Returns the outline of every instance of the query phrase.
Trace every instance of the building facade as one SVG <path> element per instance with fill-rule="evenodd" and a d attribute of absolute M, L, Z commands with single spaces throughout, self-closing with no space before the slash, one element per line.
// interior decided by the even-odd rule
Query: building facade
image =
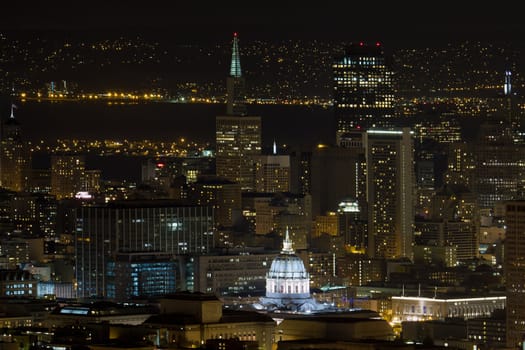
<path fill-rule="evenodd" d="M 333 76 L 334 107 L 336 119 L 336 144 L 341 144 L 345 138 L 345 134 L 358 126 L 368 128 L 377 123 L 382 123 L 393 117 L 394 105 L 393 75 L 387 66 L 382 46 L 378 43 L 373 44 L 353 43 L 347 47 L 344 53 L 335 59 L 332 66 Z"/>
<path fill-rule="evenodd" d="M 216 174 L 229 180 L 240 184 L 242 190 L 255 191 L 255 161 L 253 157 L 261 154 L 261 117 L 246 115 L 246 100 L 244 94 L 244 79 L 241 74 L 240 57 L 237 34 L 235 32 L 233 43 L 231 68 L 229 77 L 227 79 L 227 112 L 225 116 L 217 116 L 216 121 Z"/>
<path fill-rule="evenodd" d="M 507 347 L 512 348 L 521 347 L 525 340 L 525 256 L 523 252 L 525 251 L 525 241 L 523 233 L 525 230 L 525 201 L 511 201 L 506 203 L 505 217 L 505 221 L 507 228 L 506 232 L 504 269 L 505 273 L 507 302 L 506 314 L 507 340 L 506 339 Z"/>
<path fill-rule="evenodd" d="M 77 192 L 84 190 L 85 176 L 85 160 L 84 156 L 78 155 L 55 155 L 51 157 L 51 194 L 55 195 L 58 200 L 65 198 L 73 198 Z"/>
<path fill-rule="evenodd" d="M 451 317 L 467 319 L 483 317 L 488 317 L 496 310 L 505 308 L 506 300 L 505 296 L 470 297 L 460 298 L 436 298 L 420 297 L 392 296 L 392 302 L 393 322 L 414 321 L 437 320 L 443 320 Z"/>
<path fill-rule="evenodd" d="M 11 106 L 11 115 L 2 125 L 0 145 L 0 183 L 1 187 L 14 191 L 23 191 L 25 183 L 24 178 L 30 167 L 30 156 L 24 142 L 22 141 L 20 124 L 14 116 L 13 105 Z"/>
<path fill-rule="evenodd" d="M 368 225 L 368 253 L 371 257 L 394 258 L 406 257 L 411 259 L 412 255 L 411 249 L 413 241 L 414 209 L 413 197 L 414 187 L 413 144 L 411 132 L 409 128 L 394 130 L 372 129 L 367 131 L 366 145 L 367 179 Z"/>
<path fill-rule="evenodd" d="M 197 206 L 185 205 L 172 201 L 156 200 L 158 201 L 133 201 L 113 202 L 104 206 L 88 206 L 78 208 L 73 214 L 76 219 L 75 239 L 76 265 L 75 269 L 78 297 L 107 296 L 108 270 L 108 263 L 112 262 L 112 257 L 119 252 L 161 252 L 173 254 L 208 253 L 214 246 L 214 231 L 213 208 L 206 206 Z"/>
<path fill-rule="evenodd" d="M 152 297 L 175 293 L 177 288 L 178 265 L 173 255 L 169 253 L 149 252 L 144 252 L 134 253 L 131 252 L 127 253 L 116 253 L 113 261 L 108 262 L 108 269 L 107 298 L 118 301 L 126 301 L 136 297 Z"/>

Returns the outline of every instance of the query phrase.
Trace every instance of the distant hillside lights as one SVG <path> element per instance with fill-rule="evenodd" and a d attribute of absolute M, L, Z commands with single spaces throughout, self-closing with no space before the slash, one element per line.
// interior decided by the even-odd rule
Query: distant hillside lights
<path fill-rule="evenodd" d="M 141 94 L 126 92 L 101 92 L 81 93 L 61 92 L 57 91 L 53 92 L 49 91 L 44 92 L 38 91 L 25 91 L 17 94 L 22 101 L 33 100 L 77 100 L 96 101 L 105 100 L 126 102 L 153 101 L 157 101 L 169 103 L 183 103 L 216 104 L 221 104 L 225 103 L 224 98 L 213 96 L 208 97 L 198 96 L 182 96 L 174 97 L 166 96 L 160 93 L 149 92 Z M 268 105 L 288 105 L 321 106 L 326 108 L 332 106 L 332 100 L 317 98 L 305 98 L 303 99 L 279 99 L 257 98 L 251 98 L 247 99 L 247 104 Z"/>

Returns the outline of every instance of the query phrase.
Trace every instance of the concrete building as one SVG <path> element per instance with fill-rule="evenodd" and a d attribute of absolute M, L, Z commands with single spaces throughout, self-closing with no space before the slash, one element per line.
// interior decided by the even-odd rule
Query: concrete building
<path fill-rule="evenodd" d="M 160 252 L 179 255 L 196 253 L 203 254 L 210 252 L 214 246 L 214 229 L 213 208 L 208 206 L 188 205 L 180 202 L 167 200 L 151 200 L 149 201 L 130 201 L 112 202 L 106 205 L 80 207 L 71 214 L 75 219 L 74 241 L 76 256 L 76 266 L 75 271 L 78 290 L 78 297 L 107 296 L 108 264 L 113 261 L 113 257 L 120 252 Z"/>
<path fill-rule="evenodd" d="M 503 296 L 471 297 L 457 298 L 436 298 L 420 297 L 392 296 L 392 301 L 393 321 L 398 323 L 408 321 L 443 320 L 448 317 L 455 317 L 467 319 L 490 316 L 496 309 L 504 309 L 507 297 Z"/>
<path fill-rule="evenodd" d="M 400 130 L 388 130 L 372 129 L 367 131 L 366 143 L 367 171 L 368 232 L 368 253 L 369 257 L 398 258 L 404 257 L 412 259 L 413 230 L 414 220 L 414 205 L 413 198 L 414 186 L 413 145 L 412 134 L 409 128 L 404 128 Z"/>
<path fill-rule="evenodd" d="M 336 129 L 336 143 L 339 145 L 347 132 L 358 126 L 368 128 L 377 123 L 386 123 L 394 115 L 394 90 L 392 78 L 393 74 L 388 65 L 383 48 L 378 42 L 372 44 L 360 42 L 350 44 L 341 55 L 335 58 L 332 65 L 333 79 L 334 108 L 337 122 Z"/>
<path fill-rule="evenodd" d="M 506 203 L 505 212 L 505 222 L 507 227 L 506 234 L 504 267 L 506 283 L 507 306 L 506 311 L 507 318 L 506 322 L 507 334 L 507 347 L 515 347 L 524 345 L 525 337 L 525 263 L 524 265 L 525 240 L 523 233 L 525 230 L 525 201 L 511 201 Z"/>
<path fill-rule="evenodd" d="M 26 189 L 24 178 L 30 168 L 31 161 L 30 153 L 22 139 L 21 134 L 21 127 L 19 122 L 14 115 L 14 104 L 11 107 L 11 115 L 6 121 L 2 123 L 2 128 L 0 138 L 0 186 L 13 191 L 22 191 Z"/>
<path fill-rule="evenodd" d="M 275 321 L 266 315 L 251 311 L 236 311 L 223 308 L 223 303 L 212 294 L 194 293 L 178 293 L 160 299 L 160 314 L 151 317 L 143 324 L 158 330 L 154 345 L 199 348 L 209 340 L 224 341 L 228 339 L 255 342 L 258 349 L 271 350 L 274 340 Z"/>
<path fill-rule="evenodd" d="M 246 98 L 244 88 L 244 78 L 241 74 L 240 55 L 238 44 L 239 39 L 235 32 L 233 40 L 232 54 L 230 74 L 227 79 L 227 112 L 225 116 L 216 116 L 216 174 L 229 180 L 240 184 L 242 190 L 255 191 L 255 156 L 259 156 L 261 152 L 261 117 L 246 115 Z"/>

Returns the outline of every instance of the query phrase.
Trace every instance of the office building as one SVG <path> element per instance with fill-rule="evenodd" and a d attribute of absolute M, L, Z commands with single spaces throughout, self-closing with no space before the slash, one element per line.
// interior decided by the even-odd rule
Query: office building
<path fill-rule="evenodd" d="M 17 269 L 0 269 L 0 296 L 17 297 L 36 297 L 37 293 L 37 279 L 32 276 L 28 271 Z"/>
<path fill-rule="evenodd" d="M 283 232 L 287 225 L 292 226 L 304 233 L 305 229 L 309 233 L 312 217 L 312 203 L 310 195 L 295 194 L 288 192 L 280 193 L 243 193 L 243 203 L 242 211 L 245 219 L 256 234 L 264 235 L 274 231 L 279 231 Z M 294 241 L 298 244 L 297 237 L 293 237 Z"/>
<path fill-rule="evenodd" d="M 337 213 L 339 229 L 338 228 L 339 234 L 343 236 L 345 245 L 351 246 L 358 250 L 366 250 L 368 243 L 368 218 L 363 214 L 358 202 L 352 198 L 347 198 L 342 200 L 338 206 Z"/>
<path fill-rule="evenodd" d="M 286 192 L 290 191 L 290 155 L 281 155 L 273 154 L 271 155 L 263 155 L 254 157 L 255 164 L 256 184 L 256 192 Z"/>
<path fill-rule="evenodd" d="M 311 188 L 313 211 L 313 216 L 323 215 L 327 212 L 336 212 L 339 204 L 346 198 L 355 198 L 359 204 L 361 211 L 361 215 L 366 216 L 366 166 L 365 149 L 361 141 L 361 147 L 332 147 L 325 145 L 318 145 L 312 153 L 311 168 Z M 359 137 L 363 137 L 363 133 L 359 131 Z"/>
<path fill-rule="evenodd" d="M 117 301 L 125 301 L 130 300 L 135 297 L 154 297 L 174 293 L 176 292 L 177 285 L 176 280 L 178 267 L 173 255 L 169 253 L 151 252 L 120 252 L 115 254 L 113 261 L 108 262 L 108 271 L 107 298 Z"/>
<path fill-rule="evenodd" d="M 66 198 L 73 198 L 77 192 L 84 190 L 85 166 L 85 161 L 84 156 L 78 155 L 53 155 L 51 158 L 51 194 L 55 195 L 58 200 Z"/>
<path fill-rule="evenodd" d="M 505 221 L 507 228 L 506 232 L 504 269 L 505 273 L 507 302 L 506 309 L 507 319 L 506 323 L 507 333 L 507 347 L 512 348 L 522 347 L 525 339 L 525 256 L 525 241 L 523 233 L 525 230 L 525 201 L 510 201 L 506 203 L 505 214 Z"/>
<path fill-rule="evenodd" d="M 367 131 L 366 147 L 367 169 L 368 234 L 368 255 L 372 257 L 393 258 L 407 257 L 411 260 L 412 254 L 414 215 L 414 204 L 413 200 L 414 186 L 413 145 L 411 132 L 409 128 L 404 128 L 400 130 L 388 130 L 372 129 Z"/>
<path fill-rule="evenodd" d="M 187 196 L 190 201 L 198 205 L 210 206 L 214 207 L 215 223 L 218 227 L 230 227 L 235 225 L 241 218 L 241 189 L 239 183 L 234 182 L 214 176 L 200 176 L 196 182 L 189 184 Z"/>
<path fill-rule="evenodd" d="M 504 308 L 506 303 L 506 296 L 492 296 L 468 296 L 461 298 L 453 297 L 427 297 L 417 296 L 413 297 L 409 296 L 392 296 L 392 301 L 393 323 L 407 321 L 444 320 L 452 317 L 465 319 L 469 319 L 481 317 L 489 317 L 495 310 Z"/>
<path fill-rule="evenodd" d="M 193 261 L 195 274 L 194 279 L 194 291 L 205 293 L 212 293 L 221 296 L 250 295 L 260 295 L 265 292 L 266 274 L 276 253 L 269 254 L 259 253 L 243 253 L 236 254 L 204 255 L 195 256 Z"/>
<path fill-rule="evenodd" d="M 117 253 L 134 252 L 158 252 L 181 255 L 194 253 L 205 254 L 212 250 L 214 242 L 214 232 L 213 209 L 209 206 L 185 205 L 178 202 L 166 200 L 152 200 L 150 201 L 132 201 L 112 202 L 106 205 L 96 206 L 85 206 L 77 208 L 72 215 L 75 217 L 76 227 L 74 233 L 74 240 L 76 256 L 75 276 L 78 286 L 77 297 L 103 296 L 107 298 L 108 264 Z"/>
<path fill-rule="evenodd" d="M 478 200 L 479 208 L 493 209 L 496 203 L 509 200 L 513 200 L 522 198 L 525 188 L 523 179 L 525 174 L 524 152 L 523 145 L 516 144 L 509 133 L 511 132 L 506 124 L 498 122 L 482 123 L 480 130 L 474 153 L 476 164 L 473 190 L 478 196 Z"/>
<path fill-rule="evenodd" d="M 333 96 L 336 121 L 336 144 L 341 144 L 344 140 L 346 133 L 357 127 L 368 128 L 375 125 L 380 126 L 394 115 L 394 95 L 392 73 L 387 65 L 383 48 L 379 43 L 372 44 L 354 43 L 347 47 L 343 54 L 335 58 L 332 68 L 333 72 Z"/>
<path fill-rule="evenodd" d="M 25 190 L 24 186 L 25 184 L 24 177 L 30 167 L 30 156 L 21 137 L 21 129 L 20 124 L 14 116 L 14 105 L 11 106 L 11 115 L 6 121 L 2 123 L 2 129 L 0 135 L 0 186 L 13 191 L 20 191 Z"/>
<path fill-rule="evenodd" d="M 214 294 L 192 293 L 177 293 L 160 299 L 160 314 L 152 316 L 143 323 L 150 329 L 156 330 L 154 342 L 155 347 L 164 347 L 168 345 L 178 348 L 198 348 L 213 341 L 217 349 L 230 349 L 225 345 L 235 341 L 238 349 L 272 349 L 275 326 L 275 322 L 270 316 L 252 311 L 240 311 L 223 308 L 223 304 Z"/>
<path fill-rule="evenodd" d="M 307 151 L 295 150 L 290 153 L 290 191 L 294 193 L 307 194 L 311 194 L 311 161 L 312 153 L 310 149 Z"/>
<path fill-rule="evenodd" d="M 257 116 L 247 116 L 246 111 L 246 100 L 243 94 L 244 88 L 244 79 L 241 74 L 240 59 L 240 54 L 238 46 L 238 37 L 235 32 L 234 36 L 230 74 L 227 80 L 227 115 L 216 117 L 216 174 L 229 180 L 240 184 L 242 190 L 255 191 L 255 163 L 253 157 L 261 154 L 261 118 Z"/>
<path fill-rule="evenodd" d="M 41 193 L 19 193 L 14 196 L 11 201 L 11 217 L 15 229 L 34 237 L 43 237 L 50 238 L 55 236 L 56 232 L 56 227 L 58 208 L 56 198 L 53 196 Z"/>

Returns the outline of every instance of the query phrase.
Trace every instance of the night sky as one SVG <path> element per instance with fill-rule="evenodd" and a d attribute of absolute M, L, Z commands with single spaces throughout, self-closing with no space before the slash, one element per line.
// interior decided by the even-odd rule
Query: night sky
<path fill-rule="evenodd" d="M 135 2 L 114 1 L 66 2 L 25 2 L 11 1 L 1 6 L 0 30 L 34 30 L 89 31 L 109 34 L 122 33 L 145 32 L 192 40 L 216 40 L 224 37 L 224 33 L 239 31 L 243 37 L 261 39 L 296 38 L 330 40 L 352 40 L 356 38 L 367 40 L 382 40 L 394 43 L 420 43 L 424 45 L 434 41 L 447 42 L 466 39 L 522 42 L 525 35 L 525 25 L 520 17 L 520 11 L 511 8 L 512 2 L 488 2 L 489 6 L 480 2 L 450 1 L 408 3 L 396 1 L 367 1 L 316 1 L 316 6 L 296 1 L 268 1 L 246 2 L 242 5 L 224 1 L 143 1 L 141 7 Z"/>

